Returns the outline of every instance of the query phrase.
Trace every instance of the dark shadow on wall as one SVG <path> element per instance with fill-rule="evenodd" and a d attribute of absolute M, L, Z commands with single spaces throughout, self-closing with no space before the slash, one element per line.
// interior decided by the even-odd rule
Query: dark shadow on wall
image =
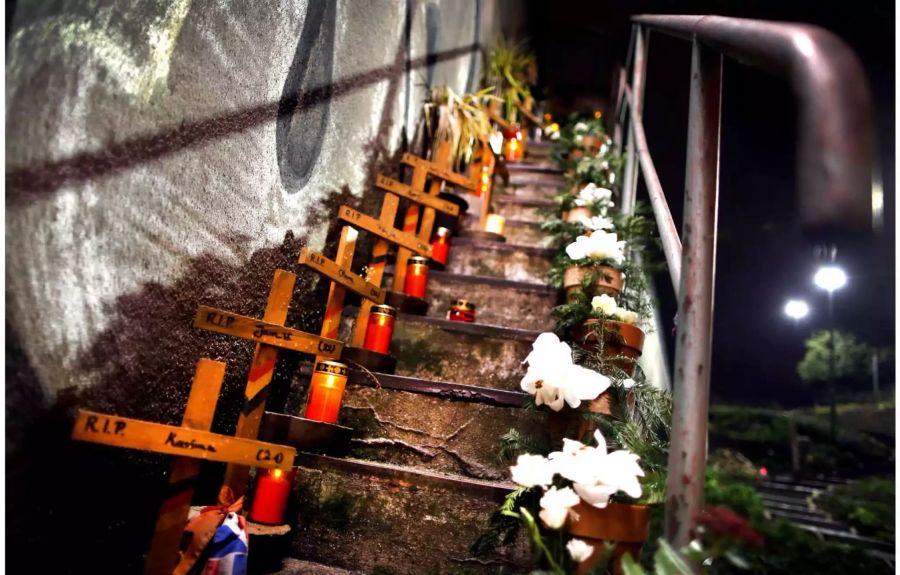
<path fill-rule="evenodd" d="M 98 572 L 139 573 L 164 492 L 170 460 L 164 456 L 69 441 L 75 410 L 83 408 L 171 424 L 180 423 L 197 359 L 207 357 L 228 362 L 227 370 L 212 429 L 220 433 L 234 433 L 253 350 L 253 343 L 192 328 L 192 319 L 198 305 L 206 304 L 253 317 L 262 317 L 274 270 L 279 267 L 299 274 L 286 325 L 316 333 L 320 328 L 328 283 L 295 262 L 306 239 L 288 232 L 281 246 L 256 250 L 244 264 L 235 264 L 209 254 L 192 259 L 179 278 L 169 285 L 152 283 L 116 299 L 108 309 L 109 324 L 80 359 L 79 369 L 96 375 L 98 383 L 89 389 L 64 391 L 50 408 L 25 354 L 18 348 L 14 331 L 7 324 L 7 403 L 18 411 L 6 423 L 16 450 L 7 450 L 7 491 L 15 496 L 7 498 L 7 567 L 10 572 L 94 573 Z M 392 116 L 403 77 L 406 48 L 401 42 L 393 63 L 387 70 L 390 80 L 375 137 L 364 148 L 367 183 L 361 200 L 346 187 L 315 208 L 310 217 L 311 224 L 330 221 L 323 252 L 333 256 L 342 223 L 333 218 L 341 203 L 377 215 L 384 194 L 372 191 L 378 173 L 398 177 L 398 160 L 404 149 L 389 153 Z M 267 408 L 297 413 L 305 400 L 307 381 L 296 374 L 303 355 L 281 352 L 272 383 Z M 198 481 L 194 501 L 201 504 L 214 501 L 225 465 L 206 461 Z M 374 239 L 363 234 L 357 248 L 357 262 L 365 264 Z M 237 253 L 244 253 L 248 238 L 234 238 Z"/>
<path fill-rule="evenodd" d="M 264 104 L 216 117 L 184 123 L 176 127 L 114 144 L 98 151 L 79 153 L 69 158 L 36 166 L 13 169 L 6 174 L 6 206 L 12 206 L 24 203 L 69 184 L 100 178 L 137 165 L 190 148 L 269 122 L 276 121 L 285 102 L 281 101 Z M 386 80 L 399 80 L 406 71 L 393 63 L 342 79 L 325 86 L 319 86 L 297 96 L 296 114 L 372 84 Z M 474 44 L 410 60 L 409 67 L 414 69 L 457 58 L 479 50 L 481 46 Z"/>

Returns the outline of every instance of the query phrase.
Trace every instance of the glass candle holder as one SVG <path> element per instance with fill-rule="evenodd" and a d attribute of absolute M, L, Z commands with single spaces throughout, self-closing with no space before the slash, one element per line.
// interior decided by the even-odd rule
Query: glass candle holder
<path fill-rule="evenodd" d="M 304 418 L 329 423 L 336 423 L 338 418 L 342 399 L 348 376 L 348 367 L 344 364 L 333 361 L 321 361 L 316 363 L 310 385 L 310 393 Z"/>
<path fill-rule="evenodd" d="M 461 300 L 456 300 L 452 303 L 448 312 L 447 318 L 452 321 L 456 321 L 472 323 L 475 322 L 475 304 L 468 301 L 460 299 Z"/>
<path fill-rule="evenodd" d="M 432 240 L 432 259 L 437 262 L 446 265 L 447 263 L 450 246 L 451 231 L 445 227 L 438 227 L 434 237 Z"/>
<path fill-rule="evenodd" d="M 296 472 L 295 468 L 287 472 L 281 469 L 271 469 L 267 470 L 260 470 L 256 484 L 249 516 L 250 521 L 257 523 L 271 525 L 281 525 L 284 521 L 284 514 Z"/>
<path fill-rule="evenodd" d="M 524 155 L 524 136 L 522 130 L 517 127 L 504 132 L 505 144 L 505 157 L 507 161 L 518 161 L 522 159 Z"/>
<path fill-rule="evenodd" d="M 407 261 L 407 267 L 404 285 L 404 293 L 409 296 L 420 298 L 425 297 L 429 267 L 427 258 L 420 256 L 412 256 Z"/>
<path fill-rule="evenodd" d="M 368 350 L 388 355 L 389 351 L 396 317 L 396 311 L 393 307 L 386 305 L 375 305 L 371 309 L 367 326 L 363 347 Z"/>
<path fill-rule="evenodd" d="M 505 228 L 505 217 L 498 214 L 488 214 L 485 224 L 485 231 L 494 233 L 501 236 L 503 235 Z"/>

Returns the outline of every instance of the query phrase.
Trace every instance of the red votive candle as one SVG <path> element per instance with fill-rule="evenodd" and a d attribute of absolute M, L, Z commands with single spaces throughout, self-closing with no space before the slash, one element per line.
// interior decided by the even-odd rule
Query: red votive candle
<path fill-rule="evenodd" d="M 279 525 L 283 523 L 285 510 L 290 493 L 295 472 L 294 468 L 288 472 L 278 469 L 260 470 L 257 481 L 251 509 L 249 513 L 249 519 L 256 523 L 271 525 Z"/>
<path fill-rule="evenodd" d="M 522 131 L 517 126 L 515 128 L 504 132 L 504 136 L 506 145 L 505 156 L 508 161 L 517 161 L 521 160 L 524 154 L 524 144 Z"/>
<path fill-rule="evenodd" d="M 364 341 L 363 347 L 368 350 L 384 354 L 389 353 L 396 315 L 396 311 L 393 307 L 386 305 L 376 305 L 371 308 Z"/>
<path fill-rule="evenodd" d="M 348 369 L 346 365 L 338 362 L 330 361 L 319 361 L 315 366 L 310 385 L 310 393 L 304 418 L 329 423 L 336 423 L 338 418 L 343 394 L 347 380 Z"/>
<path fill-rule="evenodd" d="M 404 293 L 409 296 L 420 298 L 424 298 L 425 296 L 428 273 L 428 259 L 421 256 L 413 256 L 408 259 L 406 275 L 404 283 Z"/>
<path fill-rule="evenodd" d="M 448 319 L 452 321 L 458 321 L 471 323 L 475 321 L 475 304 L 468 301 L 459 299 L 461 300 L 456 300 L 452 303 L 448 312 Z"/>
<path fill-rule="evenodd" d="M 451 233 L 449 229 L 444 227 L 438 227 L 436 231 L 434 239 L 432 241 L 432 259 L 439 263 L 446 265 L 447 263 L 450 246 L 450 241 Z"/>

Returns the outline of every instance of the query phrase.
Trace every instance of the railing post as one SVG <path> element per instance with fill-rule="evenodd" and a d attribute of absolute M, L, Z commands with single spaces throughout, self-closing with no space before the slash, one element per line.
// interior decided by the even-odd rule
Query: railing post
<path fill-rule="evenodd" d="M 640 117 L 642 113 L 644 87 L 646 71 L 647 37 L 647 31 L 640 25 L 634 25 L 635 46 L 631 84 L 631 104 L 634 117 Z M 634 123 L 629 121 L 626 142 L 626 162 L 623 179 L 621 203 L 621 210 L 623 214 L 630 214 L 633 210 L 636 198 L 638 164 L 635 154 L 635 144 Z"/>
<path fill-rule="evenodd" d="M 697 515 L 702 510 L 707 444 L 707 438 L 717 215 L 721 89 L 722 56 L 699 44 L 695 39 L 692 46 L 692 60 L 687 149 L 685 202 L 684 206 L 682 270 L 679 298 L 674 374 L 673 418 L 668 473 L 665 534 L 668 541 L 677 548 L 687 545 L 692 538 Z"/>

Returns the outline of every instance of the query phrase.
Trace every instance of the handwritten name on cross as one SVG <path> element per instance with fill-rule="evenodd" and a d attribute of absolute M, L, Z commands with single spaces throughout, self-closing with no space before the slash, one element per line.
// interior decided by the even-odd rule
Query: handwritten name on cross
<path fill-rule="evenodd" d="M 150 575 L 171 574 L 178 560 L 179 543 L 188 515 L 201 460 L 240 462 L 259 467 L 276 467 L 289 470 L 297 452 L 291 447 L 209 433 L 225 371 L 226 363 L 201 358 L 197 364 L 181 426 L 173 426 L 88 411 L 80 411 L 72 432 L 72 439 L 116 447 L 136 449 L 177 456 L 172 461 L 168 481 L 167 498 L 161 505 L 145 565 L 145 574 Z"/>
<path fill-rule="evenodd" d="M 297 275 L 284 270 L 276 268 L 262 321 L 201 305 L 194 320 L 195 327 L 251 340 L 257 342 L 245 388 L 244 401 L 234 436 L 252 439 L 257 438 L 268 395 L 268 387 L 273 377 L 279 348 L 329 357 L 339 357 L 343 343 L 284 327 Z M 223 482 L 238 497 L 244 494 L 249 480 L 249 467 L 237 464 L 228 464 Z"/>

